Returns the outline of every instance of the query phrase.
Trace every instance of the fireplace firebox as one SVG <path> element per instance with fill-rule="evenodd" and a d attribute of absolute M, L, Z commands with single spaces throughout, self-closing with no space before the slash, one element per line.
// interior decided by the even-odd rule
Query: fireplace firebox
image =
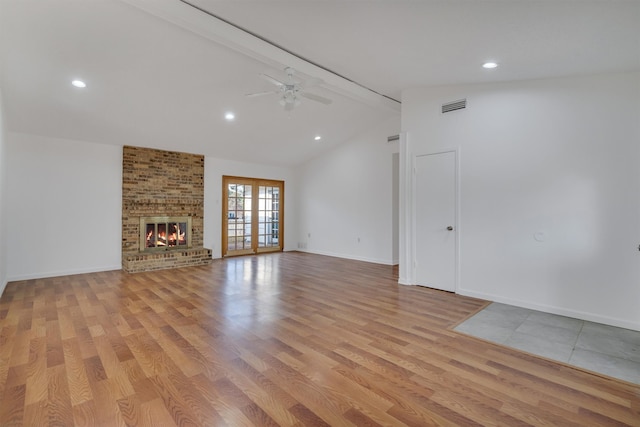
<path fill-rule="evenodd" d="M 155 251 L 160 251 L 191 248 L 192 221 L 190 216 L 180 217 L 156 216 L 152 217 L 144 217 L 140 218 L 140 252 Z"/>

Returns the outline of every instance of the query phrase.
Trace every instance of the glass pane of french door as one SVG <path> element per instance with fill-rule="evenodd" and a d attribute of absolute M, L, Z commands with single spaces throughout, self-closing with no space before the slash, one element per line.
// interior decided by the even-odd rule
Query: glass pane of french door
<path fill-rule="evenodd" d="M 226 241 L 226 246 L 222 251 L 230 255 L 233 254 L 252 253 L 252 191 L 253 187 L 251 184 L 234 182 L 228 182 L 226 185 L 227 200 L 226 225 L 227 236 Z"/>
<path fill-rule="evenodd" d="M 279 187 L 275 186 L 259 186 L 258 223 L 258 248 L 270 248 L 279 247 L 279 195 L 280 197 Z"/>
<path fill-rule="evenodd" d="M 270 251 L 283 250 L 283 230 L 282 223 L 283 195 L 284 183 L 280 181 L 273 181 L 224 176 L 223 181 L 223 196 L 227 202 L 223 205 L 222 256 L 239 255 Z"/>

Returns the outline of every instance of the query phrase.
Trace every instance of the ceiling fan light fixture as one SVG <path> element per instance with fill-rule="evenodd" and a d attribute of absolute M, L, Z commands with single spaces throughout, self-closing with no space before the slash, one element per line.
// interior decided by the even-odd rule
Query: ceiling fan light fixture
<path fill-rule="evenodd" d="M 293 107 L 300 105 L 300 99 L 296 96 L 295 92 L 291 90 L 287 90 L 280 99 L 279 101 L 280 105 Z"/>

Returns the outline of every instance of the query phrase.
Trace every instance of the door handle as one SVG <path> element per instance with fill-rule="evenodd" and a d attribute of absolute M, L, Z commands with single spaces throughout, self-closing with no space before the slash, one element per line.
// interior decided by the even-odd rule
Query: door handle
<path fill-rule="evenodd" d="M 453 230 L 453 226 L 448 226 L 447 229 L 448 231 L 452 231 Z"/>

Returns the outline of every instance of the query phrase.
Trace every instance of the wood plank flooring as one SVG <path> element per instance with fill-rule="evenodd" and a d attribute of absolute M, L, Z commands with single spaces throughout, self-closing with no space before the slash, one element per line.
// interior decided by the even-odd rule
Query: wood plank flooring
<path fill-rule="evenodd" d="M 115 271 L 9 283 L 0 301 L 0 426 L 360 426 L 499 425 L 570 426 L 640 425 L 640 386 L 600 376 L 456 333 L 451 328 L 484 306 L 486 302 L 434 290 L 397 285 L 397 270 L 393 267 L 294 252 L 258 256 L 217 260 L 208 266 L 134 274 Z"/>

